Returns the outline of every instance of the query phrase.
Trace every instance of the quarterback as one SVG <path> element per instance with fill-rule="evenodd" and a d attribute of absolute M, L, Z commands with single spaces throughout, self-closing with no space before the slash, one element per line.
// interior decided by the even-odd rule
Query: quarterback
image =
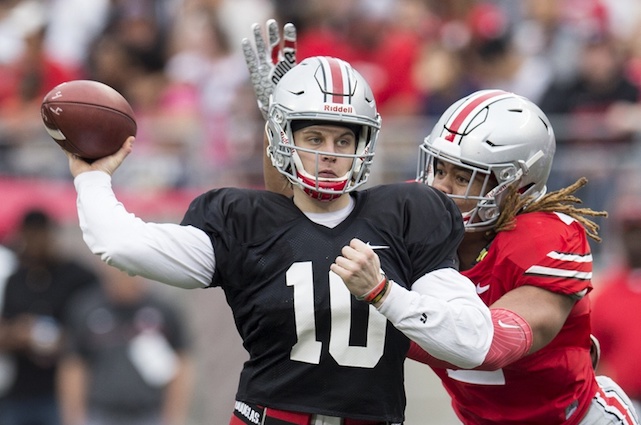
<path fill-rule="evenodd" d="M 405 404 L 403 366 L 411 337 L 421 341 L 421 347 L 458 367 L 475 367 L 483 362 L 493 335 L 489 310 L 476 295 L 472 283 L 456 271 L 456 249 L 464 234 L 462 217 L 454 202 L 438 190 L 418 183 L 392 185 L 357 191 L 368 179 L 381 122 L 368 82 L 346 62 L 335 58 L 311 57 L 293 67 L 281 77 L 270 96 L 266 126 L 272 164 L 293 185 L 293 198 L 262 190 L 225 188 L 211 190 L 194 199 L 180 224 L 145 222 L 126 211 L 111 189 L 111 175 L 133 149 L 133 138 L 128 139 L 117 153 L 90 164 L 68 152 L 70 168 L 78 194 L 77 206 L 83 237 L 91 251 L 113 267 L 171 285 L 187 288 L 220 287 L 224 292 L 249 358 L 242 370 L 230 424 L 317 425 L 387 425 L 403 423 Z"/>

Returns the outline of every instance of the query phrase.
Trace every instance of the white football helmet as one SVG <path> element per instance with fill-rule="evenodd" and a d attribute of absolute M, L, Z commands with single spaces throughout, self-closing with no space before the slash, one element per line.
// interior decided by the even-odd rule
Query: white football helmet
<path fill-rule="evenodd" d="M 556 146 L 554 132 L 548 119 L 538 106 L 522 96 L 499 90 L 480 90 L 454 103 L 439 119 L 432 131 L 419 148 L 419 160 L 417 172 L 417 180 L 431 185 L 433 181 L 435 161 L 441 160 L 469 170 L 472 174 L 470 182 L 478 178 L 484 178 L 481 193 L 475 196 L 470 193 L 471 184 L 464 195 L 450 195 L 450 197 L 477 201 L 476 207 L 469 211 L 462 211 L 465 222 L 466 231 L 482 231 L 492 228 L 501 213 L 502 202 L 510 187 L 515 186 L 521 197 L 538 199 L 546 193 L 546 187 Z"/>
<path fill-rule="evenodd" d="M 366 183 L 368 178 L 381 123 L 371 88 L 364 78 L 348 63 L 337 58 L 317 56 L 305 59 L 286 73 L 277 84 L 271 98 L 266 129 L 269 144 L 267 153 L 275 167 L 293 183 L 303 188 L 307 194 L 316 199 L 329 201 Z M 357 144 L 356 153 L 348 155 L 302 149 L 294 146 L 292 122 L 297 120 L 317 121 L 321 124 L 330 124 L 347 126 L 356 130 Z M 318 167 L 322 155 L 349 157 L 355 159 L 349 172 L 339 178 L 323 178 L 318 176 Z M 304 170 L 297 151 L 311 152 L 316 155 L 316 172 L 312 174 Z"/>

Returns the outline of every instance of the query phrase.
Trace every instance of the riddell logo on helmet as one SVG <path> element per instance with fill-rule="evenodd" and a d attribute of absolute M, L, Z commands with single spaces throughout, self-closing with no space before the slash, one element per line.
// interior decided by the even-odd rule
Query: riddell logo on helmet
<path fill-rule="evenodd" d="M 323 109 L 323 111 L 331 112 L 350 113 L 350 114 L 354 113 L 354 109 L 351 105 L 329 104 L 324 104 Z"/>

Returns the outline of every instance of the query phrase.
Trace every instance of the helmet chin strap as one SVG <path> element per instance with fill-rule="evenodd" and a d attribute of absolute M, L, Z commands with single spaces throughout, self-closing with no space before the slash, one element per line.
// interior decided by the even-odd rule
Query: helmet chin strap
<path fill-rule="evenodd" d="M 331 201 L 341 196 L 345 192 L 351 172 L 347 172 L 344 176 L 333 178 L 322 178 L 317 175 L 313 175 L 305 171 L 299 156 L 296 151 L 292 155 L 296 169 L 296 173 L 298 180 L 293 183 L 300 186 L 304 191 L 308 195 L 314 199 L 322 201 Z"/>
<path fill-rule="evenodd" d="M 321 178 L 313 176 L 304 171 L 297 171 L 298 177 L 304 184 L 297 182 L 310 197 L 322 201 L 331 201 L 341 196 L 344 192 L 347 185 L 349 173 L 345 174 L 343 177 L 335 178 Z"/>

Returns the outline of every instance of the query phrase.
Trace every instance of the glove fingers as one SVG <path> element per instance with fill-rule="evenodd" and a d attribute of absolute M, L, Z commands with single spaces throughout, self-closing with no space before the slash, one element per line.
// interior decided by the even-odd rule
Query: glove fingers
<path fill-rule="evenodd" d="M 296 27 L 291 23 L 287 23 L 283 28 L 283 35 L 282 44 L 278 24 L 275 19 L 269 19 L 266 23 L 267 40 L 264 36 L 260 24 L 254 23 L 251 27 L 254 39 L 254 47 L 249 39 L 245 38 L 241 41 L 242 50 L 250 75 L 250 79 L 256 95 L 259 108 L 264 118 L 267 119 L 270 96 L 275 86 L 283 75 L 296 64 Z"/>
<path fill-rule="evenodd" d="M 279 32 L 278 23 L 273 19 L 269 19 L 267 22 L 267 26 L 268 38 L 270 47 L 271 57 L 272 64 L 277 64 L 281 57 L 280 35 Z"/>
<path fill-rule="evenodd" d="M 267 49 L 260 25 L 258 23 L 254 23 L 252 26 L 253 33 L 255 42 L 257 59 L 260 65 L 266 64 L 267 60 Z"/>
<path fill-rule="evenodd" d="M 282 59 L 290 65 L 290 68 L 294 66 L 297 62 L 296 55 L 296 39 L 297 35 L 295 26 L 291 23 L 286 23 L 283 29 L 283 35 L 284 41 Z"/>
<path fill-rule="evenodd" d="M 269 92 L 270 87 L 265 87 L 265 81 L 269 72 L 266 65 L 261 65 L 254 49 L 249 40 L 245 38 L 241 42 L 242 50 L 250 77 L 250 80 L 257 98 L 258 106 L 264 118 L 267 119 Z"/>
<path fill-rule="evenodd" d="M 284 41 L 284 48 L 295 48 L 297 35 L 295 26 L 291 23 L 286 23 L 283 29 Z"/>
<path fill-rule="evenodd" d="M 255 83 L 260 78 L 259 71 L 259 65 L 257 57 L 255 52 L 250 42 L 247 38 L 243 38 L 241 42 L 242 50 L 243 54 L 252 82 Z"/>

